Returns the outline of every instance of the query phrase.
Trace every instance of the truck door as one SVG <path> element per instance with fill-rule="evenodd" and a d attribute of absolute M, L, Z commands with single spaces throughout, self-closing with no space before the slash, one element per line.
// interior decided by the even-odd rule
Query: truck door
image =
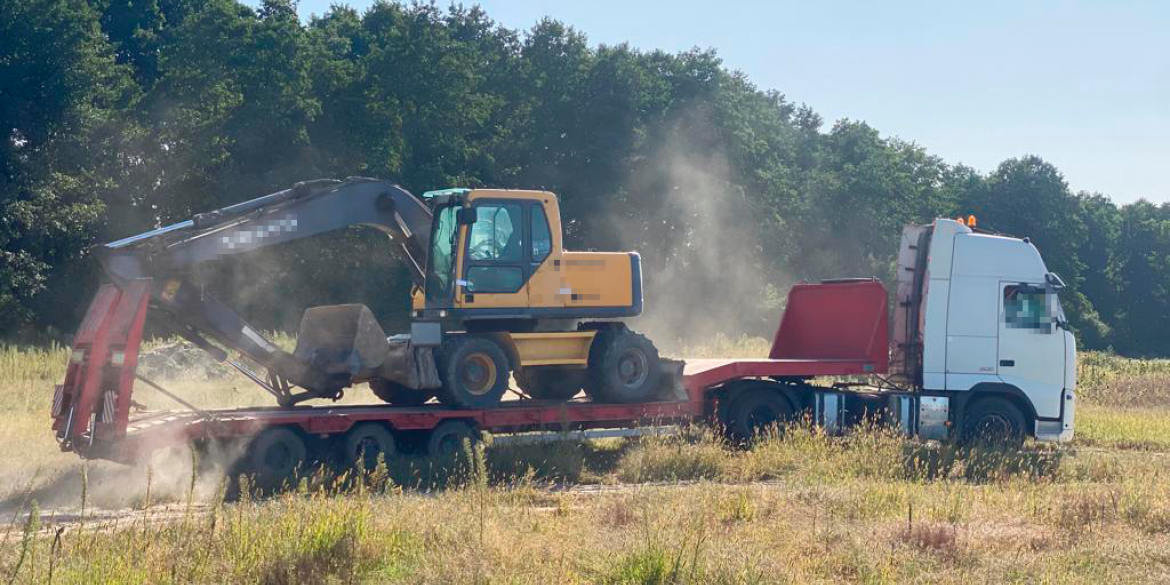
<path fill-rule="evenodd" d="M 1000 282 L 1000 297 L 998 357 L 998 373 L 1002 381 L 1018 388 L 1029 397 L 1040 417 L 1059 418 L 1063 391 L 1065 368 L 1065 337 L 1056 324 L 1060 309 L 1055 290 L 1042 283 Z"/>

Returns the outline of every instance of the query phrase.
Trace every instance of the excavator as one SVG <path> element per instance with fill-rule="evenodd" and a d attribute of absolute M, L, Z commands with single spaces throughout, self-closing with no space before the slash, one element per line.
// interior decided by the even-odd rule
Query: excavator
<path fill-rule="evenodd" d="M 643 305 L 640 258 L 637 253 L 564 251 L 558 197 L 547 191 L 484 189 L 444 189 L 416 196 L 396 184 L 368 178 L 306 180 L 286 189 L 101 246 L 96 254 L 110 280 L 98 294 L 110 296 L 131 288 L 148 292 L 147 307 L 163 325 L 244 374 L 287 407 L 313 398 L 339 399 L 346 389 L 365 382 L 382 401 L 402 406 L 418 406 L 434 398 L 454 408 L 484 408 L 496 405 L 507 391 L 513 374 L 522 393 L 533 399 L 566 401 L 583 391 L 595 402 L 634 403 L 653 399 L 659 390 L 660 361 L 657 349 L 647 338 L 628 329 L 619 319 L 639 315 Z M 405 264 L 412 280 L 410 332 L 388 337 L 365 305 L 356 304 L 313 307 L 304 311 L 293 352 L 282 350 L 228 306 L 207 293 L 195 268 L 201 264 L 353 226 L 373 227 L 389 236 L 391 252 Z"/>

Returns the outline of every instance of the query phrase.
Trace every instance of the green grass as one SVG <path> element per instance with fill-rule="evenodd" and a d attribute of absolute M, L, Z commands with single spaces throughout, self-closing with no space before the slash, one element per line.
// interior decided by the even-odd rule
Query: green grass
<path fill-rule="evenodd" d="M 189 459 L 172 455 L 169 467 L 127 468 L 94 462 L 84 467 L 74 456 L 58 453 L 48 428 L 49 398 L 62 373 L 67 351 L 2 348 L 0 357 L 0 477 L 0 583 L 76 582 L 177 583 L 239 582 L 502 583 L 1156 582 L 1170 580 L 1170 401 L 1170 368 L 1164 360 L 1134 361 L 1101 354 L 1082 355 L 1076 440 L 1068 446 L 1030 445 L 1018 452 L 976 450 L 904 440 L 878 427 L 835 438 L 801 426 L 747 448 L 731 448 L 709 429 L 696 428 L 671 437 L 540 444 L 486 445 L 478 471 L 453 482 L 438 481 L 424 459 L 401 460 L 364 483 L 318 474 L 279 496 L 222 503 L 220 478 L 191 476 Z M 266 397 L 234 377 L 215 380 L 181 379 L 163 381 L 203 405 L 268 404 Z M 757 355 L 763 341 L 726 339 L 717 349 L 695 350 L 690 356 Z M 135 398 L 162 407 L 164 399 L 142 391 Z M 348 400 L 369 400 L 360 390 Z"/>
<path fill-rule="evenodd" d="M 1103 446 L 1121 449 L 1133 449 L 1170 452 L 1170 410 L 1155 408 L 1112 408 L 1089 404 L 1083 404 L 1077 413 L 1076 430 L 1076 443 L 1086 445 Z"/>

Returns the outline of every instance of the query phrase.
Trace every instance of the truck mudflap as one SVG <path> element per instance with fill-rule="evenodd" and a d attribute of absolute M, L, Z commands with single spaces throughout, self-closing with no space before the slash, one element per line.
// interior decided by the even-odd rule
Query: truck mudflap
<path fill-rule="evenodd" d="M 116 440 L 125 435 L 138 356 L 151 288 L 151 279 L 136 279 L 119 288 L 109 284 L 102 286 L 91 303 L 74 340 L 64 382 L 56 388 L 52 406 L 53 427 L 62 450 L 78 452 L 84 454 L 98 443 Z"/>

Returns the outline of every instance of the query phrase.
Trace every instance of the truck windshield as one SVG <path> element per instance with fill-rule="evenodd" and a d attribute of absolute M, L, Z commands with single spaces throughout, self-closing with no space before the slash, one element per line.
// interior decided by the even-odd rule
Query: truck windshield
<path fill-rule="evenodd" d="M 426 300 L 431 301 L 444 301 L 450 299 L 452 295 L 452 278 L 454 266 L 454 252 L 458 232 L 456 221 L 456 212 L 457 206 L 450 205 L 440 209 L 436 215 L 431 238 L 431 249 L 429 254 L 425 284 Z"/>

